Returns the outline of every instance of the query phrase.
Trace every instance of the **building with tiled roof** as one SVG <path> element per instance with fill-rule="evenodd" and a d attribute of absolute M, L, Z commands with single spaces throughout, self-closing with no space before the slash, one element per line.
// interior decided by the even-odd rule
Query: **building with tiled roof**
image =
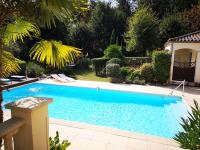
<path fill-rule="evenodd" d="M 170 42 L 200 42 L 200 31 L 196 31 L 196 32 L 191 33 L 180 36 L 173 38 L 171 38 L 167 41 Z"/>
<path fill-rule="evenodd" d="M 197 32 L 194 32 L 169 39 L 165 44 L 165 50 L 167 50 L 171 52 L 172 53 L 171 64 L 170 80 L 171 82 L 176 81 L 181 81 L 185 80 L 190 83 L 192 83 L 191 82 L 200 84 L 200 31 L 195 31 Z"/>

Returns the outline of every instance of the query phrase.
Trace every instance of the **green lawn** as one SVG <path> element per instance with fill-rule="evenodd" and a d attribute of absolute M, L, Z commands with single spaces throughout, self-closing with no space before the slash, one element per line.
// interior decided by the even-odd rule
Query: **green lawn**
<path fill-rule="evenodd" d="M 75 74 L 76 79 L 81 80 L 98 81 L 104 82 L 108 82 L 111 80 L 108 78 L 98 77 L 94 74 L 96 73 L 91 70 L 93 69 L 87 69 L 89 70 L 84 70 L 80 71 L 80 70 L 74 72 Z"/>

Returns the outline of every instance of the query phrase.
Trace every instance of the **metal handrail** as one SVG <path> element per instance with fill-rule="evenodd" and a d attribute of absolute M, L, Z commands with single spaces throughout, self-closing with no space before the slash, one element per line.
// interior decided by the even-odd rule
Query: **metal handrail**
<path fill-rule="evenodd" d="M 184 96 L 185 86 L 185 80 L 182 80 L 184 81 L 180 81 L 182 82 L 174 89 L 169 93 L 169 95 L 173 95 L 174 91 L 177 91 L 178 88 L 182 86 L 180 85 L 183 85 L 182 94 L 182 96 Z"/>

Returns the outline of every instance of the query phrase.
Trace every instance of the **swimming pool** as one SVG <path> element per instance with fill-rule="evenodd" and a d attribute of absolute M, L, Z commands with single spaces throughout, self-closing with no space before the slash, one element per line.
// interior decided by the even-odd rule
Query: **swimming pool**
<path fill-rule="evenodd" d="M 9 91 L 4 91 L 3 95 L 5 103 L 29 96 L 48 97 L 54 99 L 53 103 L 49 105 L 49 113 L 50 117 L 74 121 L 87 123 L 96 125 L 109 127 L 136 132 L 158 136 L 169 138 L 172 138 L 177 132 L 182 130 L 179 124 L 181 115 L 183 118 L 187 113 L 187 109 L 182 101 L 181 97 L 159 95 L 139 93 L 100 89 L 69 86 L 49 84 L 37 83 L 33 83 L 27 85 L 12 89 L 8 92 Z"/>

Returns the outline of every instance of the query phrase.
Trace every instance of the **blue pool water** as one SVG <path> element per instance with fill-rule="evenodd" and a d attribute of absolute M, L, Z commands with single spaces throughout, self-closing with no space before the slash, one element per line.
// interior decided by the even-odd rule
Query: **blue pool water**
<path fill-rule="evenodd" d="M 66 86 L 49 84 L 37 83 L 34 83 L 12 89 L 8 92 L 9 91 L 4 91 L 3 95 L 5 103 L 29 96 L 48 97 L 54 99 L 53 103 L 49 105 L 49 113 L 50 117 L 80 122 L 109 127 L 136 132 L 153 135 L 169 138 L 172 138 L 177 132 L 182 130 L 179 124 L 181 115 L 183 117 L 187 115 L 187 110 L 180 97 L 165 96 L 159 95 L 148 94 L 118 91 L 101 89 Z"/>

